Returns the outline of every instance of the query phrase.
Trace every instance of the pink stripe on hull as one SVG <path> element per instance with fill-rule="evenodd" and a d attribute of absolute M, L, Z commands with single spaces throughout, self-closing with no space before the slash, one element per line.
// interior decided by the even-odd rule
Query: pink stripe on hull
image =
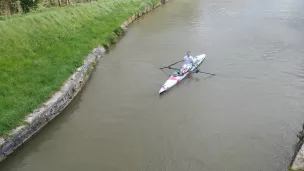
<path fill-rule="evenodd" d="M 178 82 L 180 80 L 178 78 L 172 77 L 168 79 L 170 80 L 174 80 Z"/>

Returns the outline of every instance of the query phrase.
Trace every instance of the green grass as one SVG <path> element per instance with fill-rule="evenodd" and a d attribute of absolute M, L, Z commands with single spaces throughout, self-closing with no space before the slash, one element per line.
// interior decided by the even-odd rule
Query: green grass
<path fill-rule="evenodd" d="M 304 171 L 304 169 L 299 169 L 295 170 L 290 167 L 292 166 L 288 166 L 288 171 Z"/>
<path fill-rule="evenodd" d="M 64 81 L 72 74 L 75 69 L 83 64 L 83 61 L 91 51 L 91 50 L 99 45 L 113 41 L 110 35 L 114 31 L 121 34 L 121 29 L 117 29 L 120 24 L 141 9 L 147 4 L 145 0 L 101 0 L 97 3 L 84 4 L 71 7 L 52 8 L 45 11 L 38 11 L 22 16 L 19 15 L 0 20 L 0 123 L 0 135 L 5 135 L 9 131 L 22 123 L 25 116 L 31 112 L 46 100 L 63 85 Z M 158 1 L 152 0 L 150 2 L 156 3 Z"/>
<path fill-rule="evenodd" d="M 294 169 L 289 168 L 288 171 L 304 171 L 304 169 L 292 170 Z"/>

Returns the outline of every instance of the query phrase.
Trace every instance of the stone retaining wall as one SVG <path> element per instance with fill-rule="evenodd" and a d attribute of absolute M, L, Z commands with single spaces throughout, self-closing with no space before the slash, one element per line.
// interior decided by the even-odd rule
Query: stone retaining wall
<path fill-rule="evenodd" d="M 97 46 L 88 56 L 83 65 L 77 69 L 74 73 L 64 84 L 59 91 L 54 94 L 48 101 L 42 104 L 40 108 L 36 109 L 33 113 L 29 114 L 24 120 L 25 124 L 13 130 L 11 134 L 7 137 L 0 137 L 0 161 L 2 161 L 24 143 L 30 139 L 33 135 L 37 133 L 48 123 L 63 111 L 68 104 L 73 100 L 83 87 L 89 78 L 93 69 L 100 58 L 104 56 L 106 49 L 102 46 Z M 156 8 L 170 0 L 162 0 L 157 5 L 151 8 L 146 9 L 143 13 L 138 13 L 131 17 L 120 26 L 124 30 L 126 30 L 126 27 L 135 21 L 139 17 L 155 8 Z"/>
<path fill-rule="evenodd" d="M 300 171 L 300 170 L 304 171 L 304 144 L 303 146 L 304 142 L 304 124 L 303 126 L 303 130 L 299 132 L 300 133 L 296 136 L 299 138 L 299 141 L 296 145 L 296 152 L 293 157 L 291 164 L 291 170 L 295 171 L 299 170 Z"/>

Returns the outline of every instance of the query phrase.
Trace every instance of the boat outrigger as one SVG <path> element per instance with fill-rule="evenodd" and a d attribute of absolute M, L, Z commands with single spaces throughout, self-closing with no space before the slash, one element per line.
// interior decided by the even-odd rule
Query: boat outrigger
<path fill-rule="evenodd" d="M 176 68 L 172 68 L 171 66 L 183 61 L 181 61 L 177 62 L 166 67 L 160 68 L 161 69 L 166 68 L 175 70 L 174 72 L 163 85 L 159 91 L 159 94 L 161 94 L 165 92 L 181 81 L 191 73 L 204 73 L 212 75 L 216 75 L 210 73 L 202 72 L 197 69 L 204 60 L 206 57 L 206 55 L 204 54 L 199 55 L 194 57 L 193 58 L 194 65 L 187 71 L 185 72 L 181 72 L 185 69 L 182 66 L 180 69 Z"/>

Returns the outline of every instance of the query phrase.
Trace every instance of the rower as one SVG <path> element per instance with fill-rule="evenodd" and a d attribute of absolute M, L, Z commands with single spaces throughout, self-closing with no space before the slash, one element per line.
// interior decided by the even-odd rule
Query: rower
<path fill-rule="evenodd" d="M 188 71 L 190 69 L 191 69 L 194 63 L 193 58 L 190 54 L 190 51 L 187 51 L 187 53 L 185 57 L 184 58 L 184 65 L 183 65 L 181 70 L 183 70 L 180 72 L 184 73 Z"/>

